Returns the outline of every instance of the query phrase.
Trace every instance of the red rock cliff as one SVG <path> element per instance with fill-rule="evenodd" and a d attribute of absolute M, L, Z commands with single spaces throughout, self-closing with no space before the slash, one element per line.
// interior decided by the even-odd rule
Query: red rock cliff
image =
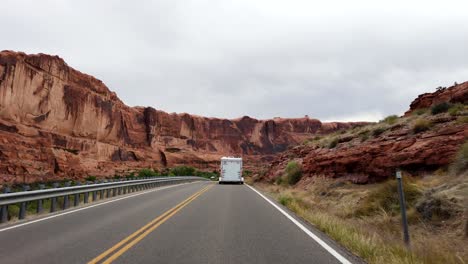
<path fill-rule="evenodd" d="M 0 181 L 8 182 L 41 180 L 64 177 L 75 178 L 90 174 L 99 175 L 113 175 L 132 168 L 173 166 L 180 164 L 188 164 L 212 169 L 221 155 L 241 155 L 255 157 L 281 152 L 289 146 L 300 142 L 314 134 L 323 134 L 361 124 L 357 123 L 332 123 L 322 124 L 319 120 L 306 118 L 261 120 L 245 117 L 233 120 L 201 117 L 187 114 L 171 114 L 148 107 L 130 107 L 126 105 L 98 79 L 70 68 L 60 57 L 41 54 L 33 55 L 9 51 L 1 51 L 0 59 Z"/>

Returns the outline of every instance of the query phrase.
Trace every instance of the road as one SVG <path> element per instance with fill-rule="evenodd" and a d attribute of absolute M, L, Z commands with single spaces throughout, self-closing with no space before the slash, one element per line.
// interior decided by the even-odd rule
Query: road
<path fill-rule="evenodd" d="M 301 222 L 284 214 L 249 186 L 243 185 L 219 185 L 207 182 L 198 182 L 160 188 L 125 196 L 119 198 L 64 212 L 6 226 L 0 226 L 0 263 L 175 263 L 349 263 L 351 256 L 328 239 Z"/>

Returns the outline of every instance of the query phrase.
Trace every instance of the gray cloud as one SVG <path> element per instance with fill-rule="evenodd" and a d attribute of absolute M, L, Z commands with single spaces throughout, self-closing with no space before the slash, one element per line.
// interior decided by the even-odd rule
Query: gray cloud
<path fill-rule="evenodd" d="M 170 112 L 185 112 L 202 115 L 232 118 L 247 115 L 260 118 L 309 116 L 327 120 L 377 120 L 386 115 L 403 113 L 413 98 L 421 93 L 432 91 L 437 87 L 468 80 L 468 53 L 465 48 L 468 41 L 468 17 L 464 12 L 468 6 L 462 2 L 394 1 L 384 6 L 378 1 L 330 1 L 318 5 L 310 1 L 206 1 L 81 1 L 28 1 L 8 0 L 1 3 L 3 11 L 0 17 L 0 49 L 11 49 L 34 53 L 40 52 L 60 55 L 72 66 L 103 80 L 128 105 L 148 105 Z"/>

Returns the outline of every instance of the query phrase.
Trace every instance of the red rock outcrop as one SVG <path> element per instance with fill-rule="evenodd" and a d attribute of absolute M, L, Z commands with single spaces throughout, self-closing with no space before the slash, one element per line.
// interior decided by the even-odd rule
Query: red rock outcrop
<path fill-rule="evenodd" d="M 414 111 L 418 109 L 430 108 L 430 107 L 444 102 L 455 103 L 461 103 L 466 104 L 468 101 L 468 82 L 465 82 L 461 84 L 455 84 L 454 86 L 447 88 L 441 88 L 443 87 L 438 88 L 436 92 L 432 93 L 426 93 L 419 95 L 410 105 L 410 109 L 405 113 L 405 117 L 409 115 Z"/>
<path fill-rule="evenodd" d="M 360 128 L 360 131 L 349 131 L 338 137 L 338 144 L 333 148 L 325 147 L 314 144 L 297 146 L 278 155 L 272 162 L 267 172 L 262 179 L 267 180 L 272 180 L 282 175 L 288 162 L 294 160 L 302 164 L 304 179 L 319 176 L 348 179 L 356 183 L 364 183 L 377 181 L 393 176 L 397 168 L 413 174 L 421 174 L 445 167 L 452 163 L 456 153 L 468 137 L 468 125 L 466 121 L 466 110 L 457 117 L 446 114 L 417 116 L 407 116 L 394 125 L 389 125 L 384 123 Z M 444 102 L 460 103 L 467 104 L 468 90 L 468 82 L 430 94 L 424 94 L 418 97 L 411 105 L 411 111 L 421 108 L 426 108 Z M 420 119 L 425 119 L 432 124 L 428 130 L 417 133 L 413 130 L 415 122 Z M 382 130 L 377 136 L 372 136 L 372 132 L 380 126 Z"/>
<path fill-rule="evenodd" d="M 361 123 L 333 123 L 323 124 L 318 120 L 309 118 L 260 120 L 247 117 L 232 120 L 200 117 L 187 114 L 171 114 L 148 107 L 130 107 L 126 105 L 98 79 L 80 72 L 70 67 L 59 57 L 42 54 L 32 55 L 9 51 L 1 51 L 0 59 L 0 182 L 30 182 L 38 180 L 61 178 L 76 178 L 88 175 L 108 176 L 121 173 L 130 169 L 148 167 L 158 168 L 183 164 L 194 165 L 201 168 L 216 168 L 219 157 L 223 155 L 241 155 L 253 160 L 260 161 L 268 156 L 285 150 L 290 146 L 301 142 L 313 134 L 325 134 L 341 129 L 361 125 Z"/>

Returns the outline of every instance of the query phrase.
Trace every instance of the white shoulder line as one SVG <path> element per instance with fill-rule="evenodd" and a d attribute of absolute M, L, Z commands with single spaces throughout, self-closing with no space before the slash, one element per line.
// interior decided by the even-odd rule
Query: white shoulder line
<path fill-rule="evenodd" d="M 263 198 L 284 215 L 303 231 L 325 249 L 338 260 L 342 263 L 345 264 L 351 264 L 351 262 L 349 261 L 340 254 L 321 239 L 304 226 L 281 208 L 271 201 L 266 197 L 254 188 L 249 185 L 246 185 Z"/>
<path fill-rule="evenodd" d="M 142 192 L 127 196 L 96 204 L 68 211 L 61 213 L 56 214 L 46 217 L 26 222 L 8 227 L 1 229 L 0 228 L 0 232 L 1 232 L 17 228 L 23 226 L 29 225 L 34 223 L 43 221 L 61 216 L 73 213 L 87 209 L 118 201 L 129 198 L 141 195 L 152 192 L 171 188 L 187 184 L 190 184 L 188 183 L 181 183 L 183 184 L 178 184 L 170 186 L 159 188 L 157 188 L 143 192 Z"/>

